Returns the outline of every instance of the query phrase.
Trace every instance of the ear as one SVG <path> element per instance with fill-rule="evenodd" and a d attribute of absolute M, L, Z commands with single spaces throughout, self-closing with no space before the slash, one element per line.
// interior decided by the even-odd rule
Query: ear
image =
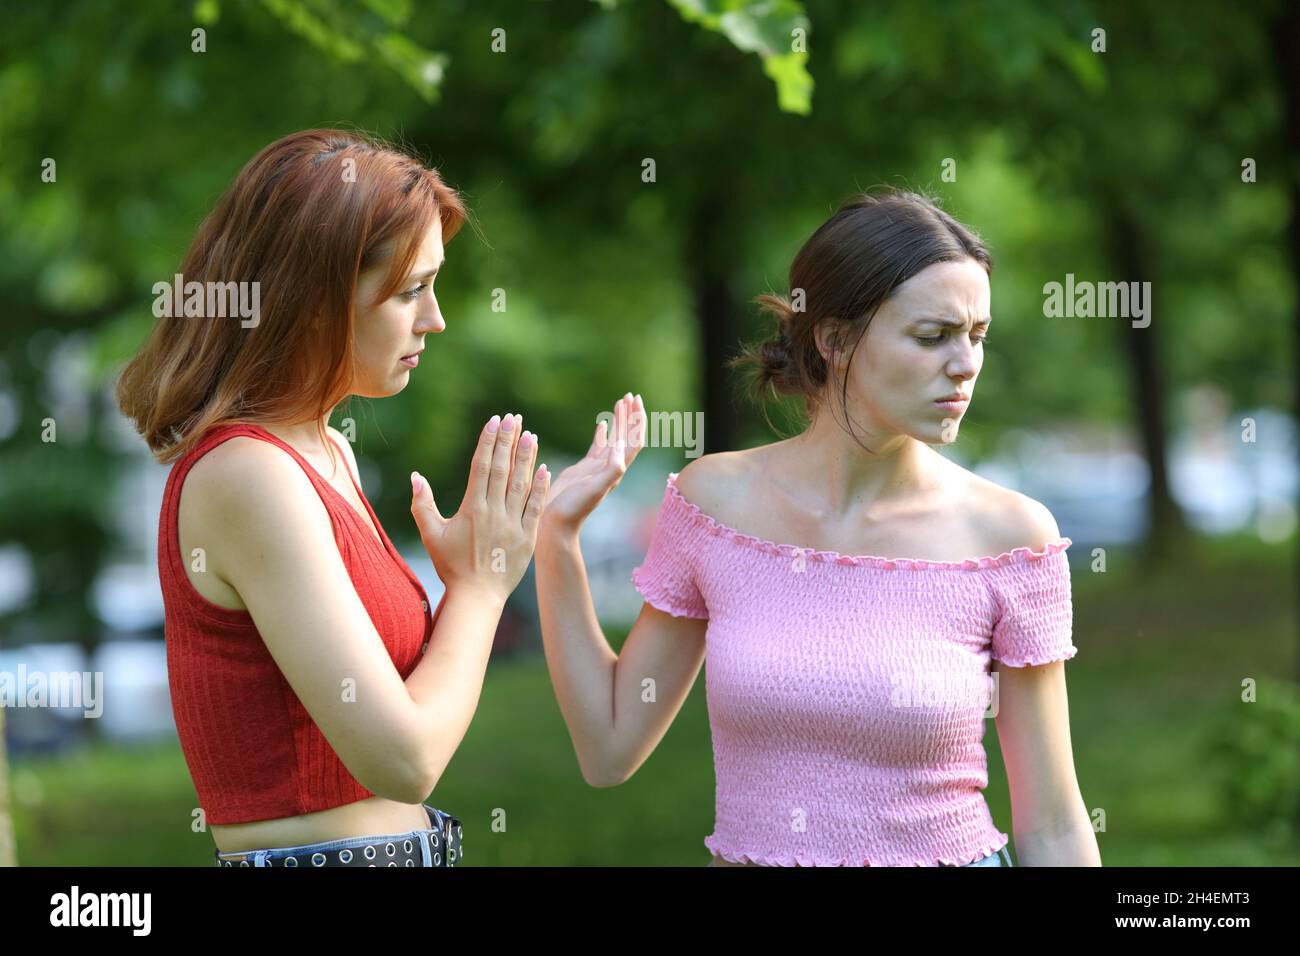
<path fill-rule="evenodd" d="M 832 353 L 836 350 L 837 336 L 834 330 L 834 317 L 817 323 L 814 329 L 815 342 L 819 352 L 828 365 L 832 364 Z M 841 366 L 846 362 L 846 357 L 841 351 L 833 355 L 834 363 Z"/>

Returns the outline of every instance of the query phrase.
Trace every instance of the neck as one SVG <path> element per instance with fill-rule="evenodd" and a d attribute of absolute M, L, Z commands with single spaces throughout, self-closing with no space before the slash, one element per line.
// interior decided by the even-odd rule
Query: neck
<path fill-rule="evenodd" d="M 935 453 L 922 442 L 903 434 L 874 435 L 865 431 L 860 423 L 854 423 L 854 436 L 823 407 L 806 430 L 790 442 L 790 470 L 804 486 L 815 490 L 827 513 L 832 517 L 872 511 L 879 506 L 914 496 L 933 487 L 936 481 L 934 470 Z"/>
<path fill-rule="evenodd" d="M 320 420 L 311 420 L 289 424 L 283 423 L 263 424 L 264 429 L 292 446 L 300 452 L 317 453 L 332 458 L 332 444 L 327 440 L 323 446 L 319 434 L 323 433 L 333 409 Z"/>

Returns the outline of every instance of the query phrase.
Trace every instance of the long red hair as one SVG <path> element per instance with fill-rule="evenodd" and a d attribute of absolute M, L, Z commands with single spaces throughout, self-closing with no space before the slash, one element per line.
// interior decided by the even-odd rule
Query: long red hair
<path fill-rule="evenodd" d="M 346 396 L 353 376 L 354 297 L 359 275 L 388 261 L 387 276 L 372 305 L 395 295 L 412 266 L 435 215 L 440 217 L 444 244 L 454 236 L 469 215 L 460 197 L 432 167 L 372 137 L 329 128 L 293 133 L 266 146 L 246 164 L 200 226 L 181 264 L 182 282 L 259 283 L 259 321 L 247 328 L 238 317 L 187 317 L 182 314 L 159 318 L 145 344 L 123 369 L 116 386 L 116 400 L 162 464 L 181 458 L 211 427 L 230 422 L 289 424 L 323 417 Z"/>

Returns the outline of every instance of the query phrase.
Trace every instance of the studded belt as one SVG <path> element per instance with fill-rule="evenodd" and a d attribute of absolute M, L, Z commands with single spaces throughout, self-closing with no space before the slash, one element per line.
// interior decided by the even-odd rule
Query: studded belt
<path fill-rule="evenodd" d="M 350 866 L 355 867 L 387 866 L 412 867 L 453 867 L 462 857 L 462 825 L 460 820 L 424 803 L 431 824 L 430 828 L 389 835 L 366 836 L 299 846 L 215 853 L 215 865 L 219 867 L 281 866 L 292 867 Z"/>

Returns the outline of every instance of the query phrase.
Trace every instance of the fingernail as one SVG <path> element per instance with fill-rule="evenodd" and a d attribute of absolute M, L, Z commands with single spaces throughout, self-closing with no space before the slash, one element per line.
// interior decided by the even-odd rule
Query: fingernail
<path fill-rule="evenodd" d="M 495 415 L 488 421 L 487 430 L 489 433 L 493 433 L 497 430 L 500 423 L 500 415 Z"/>
<path fill-rule="evenodd" d="M 546 464 L 542 463 L 538 468 L 538 473 L 539 477 L 545 477 L 548 473 Z"/>
<path fill-rule="evenodd" d="M 424 483 L 423 478 L 418 473 L 413 471 L 411 474 L 413 493 L 418 495 L 422 490 Z"/>
<path fill-rule="evenodd" d="M 533 437 L 530 431 L 525 430 L 520 437 L 520 442 L 521 446 L 531 444 Z"/>
<path fill-rule="evenodd" d="M 505 431 L 513 431 L 515 424 L 513 415 L 507 415 L 503 421 L 502 426 Z"/>

